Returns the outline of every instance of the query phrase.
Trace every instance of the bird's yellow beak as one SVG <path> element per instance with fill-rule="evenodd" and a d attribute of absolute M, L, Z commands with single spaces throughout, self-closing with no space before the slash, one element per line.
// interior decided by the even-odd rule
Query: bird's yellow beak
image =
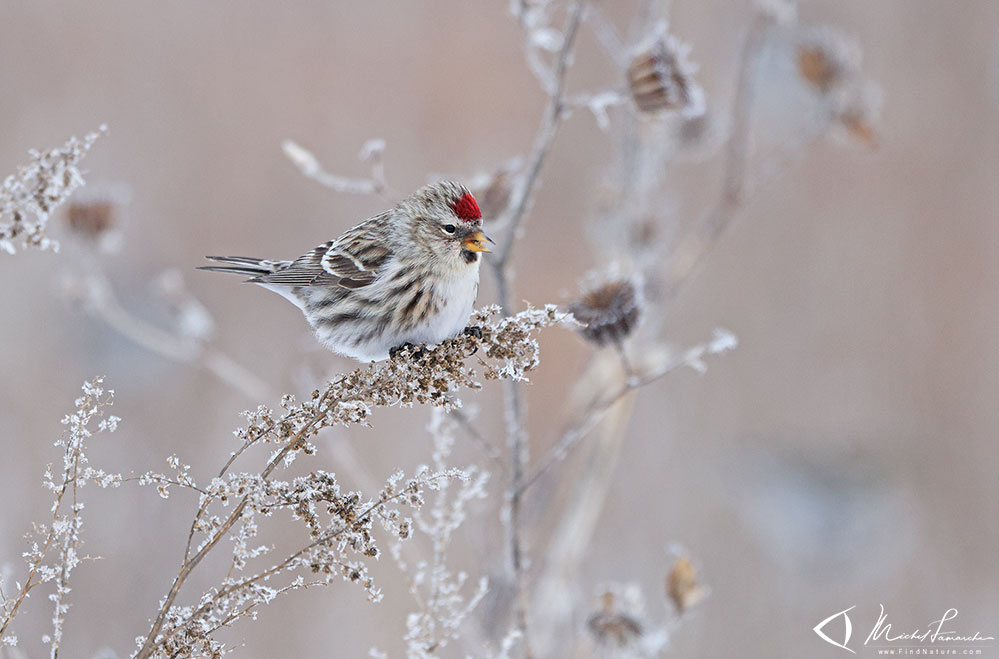
<path fill-rule="evenodd" d="M 462 245 L 465 250 L 476 252 L 490 252 L 489 248 L 485 245 L 486 241 L 493 243 L 495 242 L 487 236 L 480 230 L 466 237 L 462 241 Z"/>

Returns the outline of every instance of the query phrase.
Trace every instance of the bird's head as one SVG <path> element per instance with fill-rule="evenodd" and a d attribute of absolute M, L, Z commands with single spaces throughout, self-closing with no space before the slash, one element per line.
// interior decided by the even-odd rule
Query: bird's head
<path fill-rule="evenodd" d="M 444 263 L 454 265 L 478 263 L 479 252 L 490 252 L 487 243 L 493 242 L 482 231 L 482 214 L 475 199 L 465 187 L 455 182 L 443 181 L 422 188 L 399 204 L 405 216 L 412 219 L 411 234 L 414 242 Z"/>

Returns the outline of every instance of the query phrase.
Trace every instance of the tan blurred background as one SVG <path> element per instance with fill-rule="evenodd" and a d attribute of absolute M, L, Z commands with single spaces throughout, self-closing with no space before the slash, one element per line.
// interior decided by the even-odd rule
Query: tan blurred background
<path fill-rule="evenodd" d="M 840 657 L 810 631 L 819 620 L 856 603 L 855 634 L 865 636 L 882 602 L 901 627 L 924 626 L 952 606 L 960 611 L 957 630 L 999 634 L 999 480 L 999 341 L 998 193 L 999 4 L 985 0 L 813 0 L 799 6 L 802 21 L 837 24 L 860 37 L 866 70 L 883 88 L 885 101 L 878 150 L 817 142 L 780 179 L 764 185 L 669 311 L 665 338 L 686 346 L 725 326 L 740 338 L 738 350 L 712 362 L 705 376 L 683 370 L 640 393 L 613 485 L 577 585 L 589 597 L 605 581 L 639 582 L 654 614 L 662 614 L 668 544 L 679 543 L 693 556 L 712 595 L 681 622 L 667 656 Z M 104 265 L 129 311 L 167 327 L 171 319 L 148 285 L 163 269 L 178 267 L 219 324 L 215 344 L 280 391 L 307 392 L 322 372 L 351 368 L 350 363 L 314 350 L 299 313 L 277 295 L 194 269 L 208 252 L 291 258 L 385 207 L 384 199 L 336 194 L 301 176 L 280 152 L 285 137 L 309 147 L 334 173 L 366 175 L 355 155 L 369 137 L 385 138 L 387 176 L 394 191 L 409 192 L 438 172 L 468 178 L 529 150 L 545 99 L 524 63 L 520 31 L 503 2 L 265 2 L 79 3 L 40 1 L 0 3 L 0 176 L 13 171 L 29 148 L 49 148 L 106 122 L 110 130 L 84 162 L 90 184 L 125 184 L 132 198 L 123 214 L 124 248 Z M 206 371 L 164 359 L 136 346 L 61 298 L 58 282 L 74 255 L 71 243 L 61 255 L 34 252 L 0 257 L 0 494 L 0 561 L 19 565 L 23 534 L 49 507 L 39 479 L 81 382 L 102 373 L 116 390 L 120 433 L 94 441 L 92 461 L 125 472 L 158 468 L 175 452 L 207 477 L 231 452 L 238 411 L 262 402 L 228 388 Z M 89 657 L 105 646 L 125 657 L 171 583 L 195 501 L 181 494 L 162 502 L 152 490 L 86 491 L 85 553 L 104 557 L 76 572 L 63 657 Z M 580 229 L 593 210 L 593 191 L 612 160 L 609 141 L 586 112 L 577 112 L 558 139 L 516 260 L 516 300 L 566 302 L 595 260 Z M 373 644 L 398 657 L 410 602 L 391 564 L 379 570 L 387 601 L 375 607 L 348 584 L 290 596 L 227 635 L 249 657 L 363 656 Z M 724 0 L 677 0 L 671 7 L 671 29 L 691 45 L 710 104 L 725 109 L 749 7 Z M 366 471 L 378 476 L 428 460 L 427 410 L 377 411 L 373 427 L 328 435 L 314 468 L 335 469 L 348 486 L 358 483 L 336 458 L 338 442 L 351 442 Z M 564 383 L 578 373 L 591 348 L 558 328 L 542 336 L 542 366 L 528 392 L 535 448 L 547 445 L 559 427 Z M 487 501 L 458 542 L 457 561 L 475 574 L 501 572 L 501 533 L 496 511 L 505 475 L 495 474 Z M 678 169 L 669 191 L 679 209 L 702 209 L 716 194 L 717 161 Z M 591 34 L 584 31 L 569 87 L 577 92 L 607 83 L 612 72 Z M 35 596 L 22 617 L 21 650 L 36 658 L 51 614 L 45 597 Z M 502 440 L 498 385 L 465 399 L 480 404 L 484 431 L 498 446 Z M 479 302 L 493 301 L 493 281 L 485 274 Z M 457 462 L 480 459 L 474 446 L 461 445 Z M 611 15 L 627 16 L 627 6 L 606 6 Z M 475 565 L 469 550 L 494 558 Z M 553 244 L 579 245 L 554 256 Z"/>

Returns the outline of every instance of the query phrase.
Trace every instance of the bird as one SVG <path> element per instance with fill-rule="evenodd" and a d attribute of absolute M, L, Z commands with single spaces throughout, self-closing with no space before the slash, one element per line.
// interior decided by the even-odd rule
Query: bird
<path fill-rule="evenodd" d="M 282 295 L 302 311 L 319 341 L 330 351 L 364 362 L 393 358 L 400 348 L 437 344 L 465 332 L 475 334 L 478 328 L 466 328 L 477 294 L 481 253 L 490 252 L 487 243 L 494 242 L 482 232 L 482 213 L 470 190 L 455 181 L 442 181 L 422 187 L 393 208 L 365 220 L 333 240 L 321 244 L 294 260 L 275 260 L 235 256 L 209 256 L 205 258 L 223 265 L 202 266 L 198 269 L 249 276 L 248 281 Z"/>

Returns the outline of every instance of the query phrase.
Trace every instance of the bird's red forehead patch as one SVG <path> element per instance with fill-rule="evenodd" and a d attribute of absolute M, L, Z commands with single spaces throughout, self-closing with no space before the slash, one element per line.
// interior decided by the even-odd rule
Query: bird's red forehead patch
<path fill-rule="evenodd" d="M 458 202 L 454 205 L 453 209 L 456 216 L 462 220 L 468 222 L 473 222 L 482 218 L 482 214 L 474 198 L 470 193 L 465 193 Z"/>

